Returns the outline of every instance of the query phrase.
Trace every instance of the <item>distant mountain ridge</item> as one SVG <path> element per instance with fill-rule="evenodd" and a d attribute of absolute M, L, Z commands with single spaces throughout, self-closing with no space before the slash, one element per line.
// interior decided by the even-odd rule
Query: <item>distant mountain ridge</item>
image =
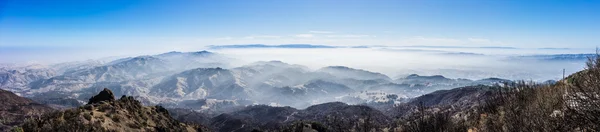
<path fill-rule="evenodd" d="M 382 80 L 391 80 L 389 77 L 383 74 L 359 69 L 355 69 L 343 66 L 327 66 L 329 67 L 322 68 L 316 71 L 327 73 L 340 78 L 349 78 L 361 80 L 377 80 L 381 79 Z"/>
<path fill-rule="evenodd" d="M 337 48 L 334 46 L 319 45 L 305 44 L 290 44 L 274 45 L 256 44 L 250 44 L 246 45 L 214 45 L 208 46 L 209 48 L 214 49 L 231 49 L 250 48 Z"/>
<path fill-rule="evenodd" d="M 595 57 L 597 55 L 595 54 L 554 54 L 552 55 L 534 55 L 524 56 L 520 56 L 520 58 L 527 59 L 537 59 L 553 61 L 584 61 L 591 57 Z"/>
<path fill-rule="evenodd" d="M 403 47 L 412 47 L 429 48 L 474 48 L 491 49 L 519 49 L 515 47 L 510 47 L 494 46 L 487 46 L 475 47 L 459 46 L 430 46 L 420 45 L 416 45 L 414 46 L 400 46 Z"/>
<path fill-rule="evenodd" d="M 48 79 L 58 74 L 55 70 L 47 68 L 36 68 L 24 67 L 20 67 L 18 68 L 13 68 L 9 69 L 5 68 L 0 68 L 0 88 L 12 90 L 22 90 L 30 83 L 35 81 L 44 79 Z"/>

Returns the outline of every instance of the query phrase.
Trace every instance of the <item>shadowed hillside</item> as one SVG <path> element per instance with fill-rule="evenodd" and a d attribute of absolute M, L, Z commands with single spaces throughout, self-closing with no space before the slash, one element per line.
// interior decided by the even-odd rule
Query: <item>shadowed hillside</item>
<path fill-rule="evenodd" d="M 97 95 L 91 98 L 87 105 L 80 107 L 59 112 L 56 112 L 45 115 L 40 118 L 35 118 L 26 122 L 23 126 L 23 130 L 28 131 L 208 131 L 204 127 L 197 125 L 190 125 L 179 122 L 172 118 L 171 117 L 166 109 L 160 106 L 147 107 L 142 105 L 141 103 L 130 96 L 124 96 L 117 100 L 114 97 L 111 91 L 106 88 Z"/>
<path fill-rule="evenodd" d="M 24 123 L 24 119 L 28 118 L 37 117 L 41 116 L 42 114 L 54 111 L 51 107 L 37 103 L 29 99 L 21 97 L 9 91 L 1 90 L 0 88 L 0 131 L 5 131 L 9 130 L 14 126 L 20 125 Z"/>

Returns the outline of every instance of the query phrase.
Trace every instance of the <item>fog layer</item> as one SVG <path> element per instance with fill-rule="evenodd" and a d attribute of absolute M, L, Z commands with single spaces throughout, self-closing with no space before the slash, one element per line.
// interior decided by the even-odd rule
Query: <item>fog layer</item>
<path fill-rule="evenodd" d="M 587 50 L 551 49 L 519 49 L 481 48 L 416 48 L 303 48 L 251 48 L 229 49 L 218 49 L 212 51 L 241 60 L 236 65 L 241 65 L 258 61 L 279 60 L 287 63 L 304 65 L 314 70 L 328 66 L 345 66 L 383 73 L 393 78 L 399 78 L 410 74 L 431 75 L 443 75 L 447 77 L 454 78 L 479 79 L 493 77 L 503 78 L 517 80 L 527 80 L 542 81 L 552 79 L 554 80 L 562 78 L 562 70 L 565 69 L 567 75 L 583 69 L 584 59 L 580 58 L 570 58 L 563 60 L 546 59 L 537 57 L 530 57 L 528 56 L 585 53 Z"/>

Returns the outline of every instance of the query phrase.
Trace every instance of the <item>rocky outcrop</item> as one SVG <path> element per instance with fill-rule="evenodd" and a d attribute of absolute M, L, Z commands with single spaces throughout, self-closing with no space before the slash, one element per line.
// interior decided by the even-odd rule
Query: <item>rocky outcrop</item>
<path fill-rule="evenodd" d="M 208 131 L 208 129 L 199 125 L 191 125 L 182 123 L 172 118 L 167 110 L 160 106 L 147 107 L 142 105 L 141 103 L 130 96 L 124 96 L 117 100 L 115 100 L 111 90 L 105 89 L 101 92 L 90 99 L 90 103 L 84 106 L 59 112 L 51 113 L 43 116 L 39 118 L 28 121 L 22 127 L 24 131 Z"/>
<path fill-rule="evenodd" d="M 112 91 L 106 88 L 104 88 L 103 91 L 102 91 L 97 95 L 96 95 L 89 99 L 88 104 L 92 104 L 97 103 L 104 101 L 114 101 L 115 99 L 114 95 Z"/>

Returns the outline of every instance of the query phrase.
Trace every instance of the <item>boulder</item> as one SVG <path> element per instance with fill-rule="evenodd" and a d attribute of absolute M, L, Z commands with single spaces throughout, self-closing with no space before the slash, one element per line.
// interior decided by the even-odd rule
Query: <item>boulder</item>
<path fill-rule="evenodd" d="M 113 92 L 107 88 L 104 88 L 103 91 L 102 91 L 97 95 L 96 95 L 89 99 L 88 104 L 92 104 L 101 102 L 106 101 L 114 101 L 115 99 Z"/>

